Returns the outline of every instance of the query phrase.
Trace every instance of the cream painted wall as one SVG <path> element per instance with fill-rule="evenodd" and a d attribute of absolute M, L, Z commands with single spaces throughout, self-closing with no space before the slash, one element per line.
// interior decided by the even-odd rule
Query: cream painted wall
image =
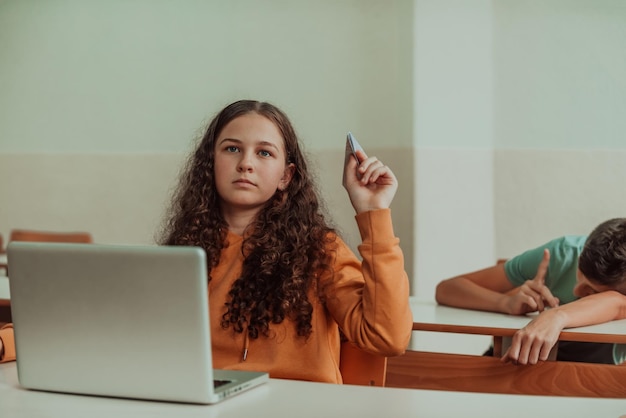
<path fill-rule="evenodd" d="M 626 195 L 622 186 L 626 175 L 624 134 L 626 130 L 626 86 L 623 75 L 626 71 L 625 2 L 610 0 L 484 1 L 438 0 L 417 0 L 415 10 L 415 118 L 417 175 L 416 194 L 416 247 L 417 295 L 430 298 L 437 282 L 447 277 L 490 265 L 496 258 L 510 257 L 562 234 L 585 234 L 606 218 L 626 215 Z M 468 335 L 459 337 L 423 334 L 414 339 L 413 346 L 420 349 L 451 349 L 463 353 L 480 353 L 488 342 Z"/>
<path fill-rule="evenodd" d="M 415 10 L 415 88 L 414 92 L 415 110 L 414 125 L 417 180 L 415 184 L 415 227 L 416 245 L 414 253 L 415 271 L 414 294 L 423 299 L 434 300 L 435 285 L 443 279 L 493 263 L 495 254 L 495 237 L 493 176 L 493 106 L 492 1 L 436 0 L 417 0 Z M 411 343 L 412 348 L 422 350 L 441 350 L 476 353 L 482 352 L 488 344 L 484 337 L 417 333 Z"/>
<path fill-rule="evenodd" d="M 391 146 L 405 146 L 411 143 L 411 54 L 411 1 L 370 0 L 271 1 L 239 0 L 224 2 L 193 0 L 145 0 L 93 2 L 78 0 L 4 0 L 0 5 L 0 56 L 2 60 L 0 108 L 0 152 L 186 152 L 189 141 L 200 125 L 224 105 L 243 96 L 276 102 L 289 113 L 305 141 L 314 149 L 340 149 L 346 130 L 353 129 L 367 145 L 382 139 Z"/>
<path fill-rule="evenodd" d="M 527 1 L 499 0 L 494 2 L 494 53 L 497 58 L 495 62 L 495 173 L 494 177 L 497 257 L 511 257 L 526 249 L 541 245 L 550 239 L 565 234 L 587 234 L 599 223 L 609 218 L 626 216 L 626 193 L 623 186 L 625 180 L 626 132 L 626 54 L 626 2 L 607 0 L 573 0 Z"/>
<path fill-rule="evenodd" d="M 536 1 L 496 0 L 494 4 L 494 53 L 497 58 L 495 62 L 495 115 L 496 147 L 511 149 L 625 149 L 624 134 L 626 130 L 626 53 L 626 2 L 613 0 L 558 0 Z"/>
<path fill-rule="evenodd" d="M 71 154 L 34 154 L 0 153 L 0 178 L 8 180 L 0 182 L 0 218 L 8 238 L 9 228 L 16 228 L 61 231 L 90 231 L 97 242 L 110 243 L 142 244 L 155 242 L 155 233 L 159 228 L 171 190 L 175 185 L 179 167 L 185 156 L 181 153 L 152 153 L 133 154 L 129 153 Z"/>
<path fill-rule="evenodd" d="M 416 52 L 415 57 L 415 118 L 417 175 L 416 192 L 416 294 L 423 298 L 434 299 L 434 287 L 442 279 L 493 261 L 494 253 L 493 192 L 493 166 L 492 75 L 493 71 L 492 40 L 492 2 L 488 0 L 468 2 L 462 0 L 441 2 L 434 0 L 418 0 L 415 9 Z"/>
<path fill-rule="evenodd" d="M 572 234 L 586 235 L 597 225 L 607 219 L 626 216 L 626 192 L 624 185 L 626 178 L 626 149 L 616 150 L 516 149 L 512 150 L 497 150 L 495 171 L 499 174 L 495 177 L 495 188 L 499 193 L 496 200 L 496 213 L 498 252 L 500 257 L 507 258 L 518 254 L 527 249 L 537 247 L 558 236 Z"/>
<path fill-rule="evenodd" d="M 347 196 L 341 187 L 341 162 L 346 132 L 351 130 L 367 150 L 383 158 L 404 180 L 393 207 L 396 227 L 408 255 L 413 252 L 413 163 L 410 158 L 412 143 L 412 0 L 273 1 L 235 0 L 224 2 L 193 0 L 147 0 L 87 2 L 80 0 L 5 0 L 0 3 L 0 173 L 0 232 L 6 236 L 13 227 L 29 227 L 55 230 L 88 229 L 99 242 L 151 242 L 182 158 L 191 150 L 193 140 L 213 114 L 227 103 L 243 97 L 272 101 L 288 113 L 313 161 L 329 211 L 355 248 L 358 235 Z M 407 269 L 411 271 L 412 258 L 408 256 Z"/>

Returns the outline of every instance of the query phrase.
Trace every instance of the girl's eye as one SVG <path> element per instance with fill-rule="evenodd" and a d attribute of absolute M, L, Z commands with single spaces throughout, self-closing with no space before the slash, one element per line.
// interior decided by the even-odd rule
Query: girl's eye
<path fill-rule="evenodd" d="M 226 149 L 226 151 L 230 152 L 234 152 L 233 153 L 238 151 L 238 148 L 235 146 L 227 146 Z"/>
<path fill-rule="evenodd" d="M 272 156 L 271 152 L 265 150 L 261 150 L 260 152 L 259 150 L 259 154 L 264 157 L 270 157 Z"/>

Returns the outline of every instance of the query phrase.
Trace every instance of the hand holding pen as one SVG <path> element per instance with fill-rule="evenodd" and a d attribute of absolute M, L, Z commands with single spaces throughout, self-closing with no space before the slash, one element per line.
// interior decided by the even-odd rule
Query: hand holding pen
<path fill-rule="evenodd" d="M 375 157 L 369 157 L 350 133 L 346 141 L 343 178 L 343 186 L 347 190 L 352 204 L 357 213 L 380 209 L 389 208 L 398 187 L 398 182 L 393 172 L 379 160 Z"/>

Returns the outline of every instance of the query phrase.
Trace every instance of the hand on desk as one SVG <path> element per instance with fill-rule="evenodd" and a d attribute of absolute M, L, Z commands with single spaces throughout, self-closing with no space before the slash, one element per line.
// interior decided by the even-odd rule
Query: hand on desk
<path fill-rule="evenodd" d="M 549 250 L 545 249 L 542 260 L 538 267 L 536 275 L 533 279 L 527 281 L 513 294 L 509 298 L 510 314 L 524 314 L 537 311 L 541 314 L 513 335 L 511 345 L 502 357 L 503 361 L 522 365 L 535 364 L 540 360 L 544 361 L 548 359 L 551 349 L 555 345 L 564 326 L 559 319 L 558 310 L 545 310 L 546 305 L 552 308 L 559 307 L 559 301 L 545 285 L 545 276 L 548 268 L 550 257 Z"/>
<path fill-rule="evenodd" d="M 536 364 L 539 360 L 543 361 L 547 360 L 551 350 L 557 342 L 560 334 L 564 327 L 563 317 L 558 310 L 546 310 L 524 327 L 515 333 L 510 346 L 504 354 L 502 358 L 502 362 L 510 362 L 521 365 L 532 364 Z"/>
<path fill-rule="evenodd" d="M 517 315 L 522 315 L 533 312 L 543 312 L 546 307 L 546 305 L 553 308 L 559 306 L 559 301 L 545 284 L 545 276 L 548 268 L 550 257 L 549 249 L 545 249 L 542 260 L 538 267 L 535 277 L 531 280 L 527 281 L 513 292 L 509 294 L 505 304 L 505 311 L 510 314 Z"/>

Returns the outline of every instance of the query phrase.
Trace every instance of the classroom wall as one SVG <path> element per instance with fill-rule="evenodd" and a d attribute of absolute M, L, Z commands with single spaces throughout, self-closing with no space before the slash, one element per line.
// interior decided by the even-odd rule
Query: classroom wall
<path fill-rule="evenodd" d="M 626 128 L 626 86 L 623 75 L 626 71 L 625 2 L 613 0 L 501 0 L 468 2 L 460 0 L 417 0 L 415 10 L 415 122 L 418 184 L 416 191 L 416 263 L 418 296 L 433 298 L 435 285 L 444 278 L 491 265 L 498 258 L 508 258 L 560 235 L 585 234 L 604 219 L 626 216 L 626 194 L 621 186 L 626 176 L 626 143 L 623 139 Z M 444 347 L 463 353 L 481 353 L 489 342 L 479 337 L 422 333 L 412 343 L 414 348 L 435 350 Z"/>
<path fill-rule="evenodd" d="M 350 203 L 340 183 L 346 132 L 351 130 L 367 150 L 389 164 L 403 180 L 393 205 L 397 232 L 408 255 L 413 252 L 413 192 L 411 71 L 412 67 L 412 1 L 369 0 L 272 1 L 238 0 L 219 2 L 195 0 L 169 1 L 164 0 L 100 1 L 66 0 L 5 0 L 0 3 L 0 173 L 0 231 L 6 237 L 12 227 L 91 231 L 98 242 L 152 243 L 181 164 L 205 124 L 224 105 L 240 98 L 254 98 L 274 102 L 290 116 L 308 153 L 329 212 L 354 249 L 359 240 Z M 412 258 L 407 256 L 407 271 L 412 271 Z"/>
<path fill-rule="evenodd" d="M 237 98 L 252 97 L 275 102 L 289 114 L 304 142 L 328 207 L 353 247 L 358 241 L 350 206 L 340 183 L 344 134 L 350 129 L 365 147 L 395 169 L 401 185 L 393 206 L 395 226 L 404 249 L 414 295 L 433 299 L 435 285 L 444 278 L 487 265 L 562 234 L 585 233 L 606 218 L 624 215 L 626 199 L 620 183 L 626 176 L 625 154 L 626 66 L 624 26 L 626 3 L 618 0 L 369 0 L 271 1 L 235 0 L 227 2 L 144 0 L 123 1 L 37 0 L 3 0 L 0 5 L 0 232 L 6 236 L 12 227 L 91 230 L 98 242 L 152 243 L 180 165 L 201 128 L 220 107 Z M 451 341 L 439 336 L 414 342 L 421 348 L 455 345 L 460 352 L 479 352 L 486 342 Z"/>
<path fill-rule="evenodd" d="M 510 257 L 553 236 L 566 233 L 586 233 L 605 218 L 621 215 L 626 207 L 626 196 L 618 185 L 624 177 L 623 153 L 626 149 L 623 135 L 626 130 L 626 86 L 623 75 L 626 69 L 624 26 L 626 19 L 626 2 L 612 0 L 484 1 L 443 0 L 417 0 L 415 8 L 415 56 L 414 125 L 417 167 L 416 208 L 416 251 L 419 288 L 425 296 L 432 294 L 436 282 L 456 272 L 486 265 L 497 258 Z"/>
<path fill-rule="evenodd" d="M 416 293 L 419 297 L 434 299 L 434 288 L 441 279 L 491 263 L 494 259 L 493 166 L 493 105 L 492 2 L 488 0 L 467 2 L 462 0 L 441 2 L 434 0 L 418 0 L 415 9 L 415 107 L 414 124 L 417 179 L 415 191 L 416 197 Z"/>
<path fill-rule="evenodd" d="M 626 216 L 626 194 L 622 185 L 626 177 L 626 140 L 626 81 L 626 30 L 626 2 L 613 0 L 569 0 L 527 1 L 499 0 L 494 2 L 494 21 L 495 89 L 494 103 L 495 115 L 495 207 L 497 257 L 510 257 L 525 249 L 537 246 L 556 236 L 567 234 L 587 234 L 599 223 L 609 218 Z"/>
<path fill-rule="evenodd" d="M 495 258 L 493 123 L 493 76 L 494 58 L 492 48 L 493 5 L 491 1 L 437 0 L 417 0 L 415 10 L 415 87 L 414 91 L 415 111 L 414 119 L 416 172 L 416 234 L 414 294 L 421 299 L 434 300 L 435 287 L 442 279 L 490 265 Z M 479 353 L 489 344 L 486 337 L 420 332 L 413 335 L 410 348 L 429 351 L 451 351 L 463 353 Z"/>

